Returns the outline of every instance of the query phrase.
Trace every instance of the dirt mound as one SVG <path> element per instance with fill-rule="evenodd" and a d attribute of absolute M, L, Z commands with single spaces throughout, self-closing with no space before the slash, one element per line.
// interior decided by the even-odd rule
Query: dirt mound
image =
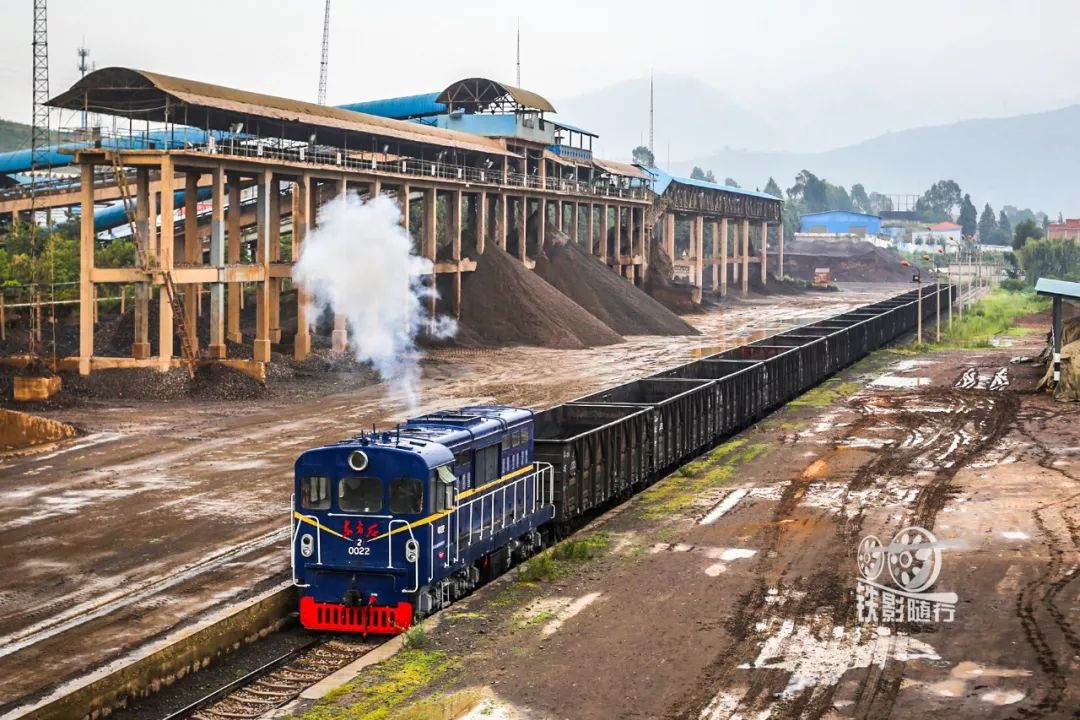
<path fill-rule="evenodd" d="M 620 343 L 623 338 L 593 315 L 496 246 L 489 246 L 479 260 L 475 271 L 465 277 L 462 291 L 461 322 L 456 339 L 457 344 L 465 346 L 498 346 L 529 345 L 565 349 L 575 349 Z"/>
<path fill-rule="evenodd" d="M 545 249 L 547 254 L 537 261 L 535 271 L 546 281 L 614 330 L 622 335 L 696 335 L 698 331 L 650 296 L 619 276 L 579 245 L 557 231 L 549 236 Z"/>
<path fill-rule="evenodd" d="M 806 281 L 813 281 L 815 268 L 829 268 L 833 281 L 844 282 L 909 282 L 913 271 L 901 264 L 902 257 L 894 251 L 879 247 L 867 241 L 847 239 L 815 239 L 795 239 L 785 245 L 785 273 L 789 276 Z"/>
<path fill-rule="evenodd" d="M 702 312 L 701 306 L 693 301 L 694 287 L 683 283 L 675 283 L 672 278 L 673 266 L 672 261 L 660 242 L 652 242 L 649 252 L 649 260 L 643 284 L 645 292 L 671 311 L 677 314 L 690 314 Z"/>

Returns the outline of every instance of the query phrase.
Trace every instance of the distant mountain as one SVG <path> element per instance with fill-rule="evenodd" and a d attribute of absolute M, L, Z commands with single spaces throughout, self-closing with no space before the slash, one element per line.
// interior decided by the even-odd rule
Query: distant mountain
<path fill-rule="evenodd" d="M 682 158 L 723 150 L 732 147 L 761 150 L 775 147 L 773 130 L 762 118 L 734 102 L 718 90 L 690 76 L 678 75 L 656 75 L 655 80 L 655 150 L 658 162 L 665 163 L 669 146 L 671 157 Z M 640 144 L 648 144 L 649 114 L 649 77 L 626 81 L 576 97 L 554 101 L 558 119 L 598 134 L 597 154 L 612 159 L 629 159 L 632 149 Z"/>
<path fill-rule="evenodd" d="M 1005 204 L 1043 209 L 1055 217 L 1058 211 L 1080 215 L 1080 104 L 1056 110 L 1006 118 L 980 119 L 890 133 L 854 145 L 817 153 L 756 152 L 732 150 L 694 153 L 695 160 L 673 163 L 672 171 L 686 174 L 694 164 L 713 171 L 717 177 L 732 177 L 744 187 L 763 187 L 771 175 L 786 190 L 800 170 L 807 169 L 819 176 L 848 187 L 861 182 L 867 190 L 891 194 L 919 194 L 938 179 L 954 179 L 980 209 L 987 201 L 998 210 Z"/>

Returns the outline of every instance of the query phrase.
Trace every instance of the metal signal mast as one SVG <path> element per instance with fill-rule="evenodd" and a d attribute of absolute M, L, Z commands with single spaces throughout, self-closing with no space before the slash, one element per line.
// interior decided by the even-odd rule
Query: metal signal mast
<path fill-rule="evenodd" d="M 330 14 L 330 0 L 325 1 L 324 25 L 322 38 L 322 42 L 318 96 L 318 103 L 325 106 L 326 100 L 327 81 L 328 65 L 328 49 Z"/>
<path fill-rule="evenodd" d="M 90 50 L 85 47 L 85 38 L 84 43 L 77 50 L 79 60 L 77 68 L 80 73 L 80 77 L 84 77 L 90 68 L 90 66 L 87 60 L 90 54 Z M 84 109 L 81 115 L 81 128 L 84 132 L 88 126 L 88 112 Z"/>
<path fill-rule="evenodd" d="M 36 170 L 40 153 L 49 145 L 50 135 L 49 129 L 50 119 L 49 109 L 46 104 L 49 98 L 47 23 L 47 15 L 46 0 L 34 0 L 33 33 L 33 104 L 31 146 L 31 157 L 32 171 Z"/>

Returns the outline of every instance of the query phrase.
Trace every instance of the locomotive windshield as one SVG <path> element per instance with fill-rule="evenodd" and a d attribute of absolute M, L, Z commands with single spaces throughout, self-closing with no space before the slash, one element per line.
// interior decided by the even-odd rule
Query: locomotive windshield
<path fill-rule="evenodd" d="M 339 508 L 343 511 L 352 512 L 375 513 L 383 511 L 383 482 L 377 477 L 347 477 L 339 480 Z"/>

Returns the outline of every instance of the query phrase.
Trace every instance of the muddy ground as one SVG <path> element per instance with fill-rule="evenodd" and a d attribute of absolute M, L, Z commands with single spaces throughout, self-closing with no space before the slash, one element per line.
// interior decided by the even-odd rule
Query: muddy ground
<path fill-rule="evenodd" d="M 379 384 L 355 388 L 332 371 L 306 379 L 294 397 L 285 392 L 237 402 L 180 398 L 162 402 L 92 399 L 42 413 L 74 424 L 84 432 L 77 440 L 29 453 L 0 455 L 0 567 L 5 578 L 0 600 L 0 716 L 19 703 L 72 680 L 103 664 L 135 653 L 146 642 L 285 579 L 288 572 L 287 530 L 292 461 L 304 449 L 351 435 L 375 422 L 383 427 L 406 417 L 405 400 Z M 443 407 L 490 401 L 541 408 L 798 325 L 810 322 L 907 289 L 879 285 L 849 288 L 846 292 L 737 302 L 691 319 L 705 334 L 693 337 L 636 337 L 617 345 L 573 351 L 532 348 L 435 350 L 422 362 L 421 412 Z"/>
<path fill-rule="evenodd" d="M 1040 368 L 1009 363 L 1013 356 L 1036 354 L 1041 337 L 1034 333 L 1005 349 L 938 351 L 921 357 L 902 350 L 882 350 L 638 496 L 572 540 L 562 559 L 533 560 L 520 578 L 505 578 L 445 612 L 436 625 L 415 633 L 413 646 L 314 709 L 318 718 L 361 717 L 366 710 L 390 705 L 389 717 L 426 717 L 440 707 L 469 708 L 465 718 L 681 719 L 790 718 L 1076 718 L 1080 702 L 1080 407 L 1055 403 L 1032 391 Z M 866 534 L 888 541 L 912 524 L 931 530 L 944 545 L 935 592 L 958 595 L 952 621 L 857 621 L 857 548 Z M 290 711 L 298 717 L 311 710 L 299 704 Z M 891 583 L 887 569 L 877 582 Z"/>

